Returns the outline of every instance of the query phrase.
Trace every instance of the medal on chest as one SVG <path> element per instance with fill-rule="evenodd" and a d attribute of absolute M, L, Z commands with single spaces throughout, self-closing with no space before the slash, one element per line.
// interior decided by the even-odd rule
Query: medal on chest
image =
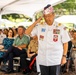
<path fill-rule="evenodd" d="M 58 35 L 53 35 L 53 41 L 56 42 L 58 41 Z"/>

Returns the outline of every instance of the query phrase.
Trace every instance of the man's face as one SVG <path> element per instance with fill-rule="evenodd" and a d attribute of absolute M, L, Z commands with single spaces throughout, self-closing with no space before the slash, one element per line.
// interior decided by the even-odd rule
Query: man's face
<path fill-rule="evenodd" d="M 18 34 L 21 35 L 24 33 L 24 29 L 20 27 L 19 29 L 18 27 Z"/>
<path fill-rule="evenodd" d="M 44 13 L 44 17 L 45 21 L 48 25 L 52 25 L 54 20 L 55 14 L 53 13 L 49 13 L 51 14 L 47 14 L 45 15 Z"/>

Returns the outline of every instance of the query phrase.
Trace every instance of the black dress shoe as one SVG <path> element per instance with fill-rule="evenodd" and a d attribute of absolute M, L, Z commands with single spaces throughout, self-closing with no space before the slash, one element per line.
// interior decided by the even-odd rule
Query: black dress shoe
<path fill-rule="evenodd" d="M 24 74 L 28 74 L 30 72 L 25 71 L 21 72 Z"/>
<path fill-rule="evenodd" d="M 1 63 L 4 59 L 2 56 L 0 59 L 0 61 Z"/>
<path fill-rule="evenodd" d="M 7 74 L 14 73 L 14 70 L 8 69 L 4 72 Z"/>
<path fill-rule="evenodd" d="M 23 74 L 28 75 L 30 72 L 30 70 L 26 70 L 22 71 Z"/>

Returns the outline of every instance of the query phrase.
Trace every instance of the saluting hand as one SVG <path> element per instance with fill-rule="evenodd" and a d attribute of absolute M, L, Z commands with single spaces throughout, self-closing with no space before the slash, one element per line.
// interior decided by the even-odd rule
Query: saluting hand
<path fill-rule="evenodd" d="M 39 18 L 34 22 L 39 23 L 42 19 L 42 17 Z"/>

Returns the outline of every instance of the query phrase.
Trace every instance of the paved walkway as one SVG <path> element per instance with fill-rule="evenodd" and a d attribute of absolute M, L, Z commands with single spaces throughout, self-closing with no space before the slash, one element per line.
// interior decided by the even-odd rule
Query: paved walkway
<path fill-rule="evenodd" d="M 18 73 L 6 74 L 5 73 L 0 71 L 0 75 L 24 75 L 20 72 Z M 70 70 L 70 72 L 62 74 L 63 75 L 76 75 L 75 72 L 71 72 Z"/>

